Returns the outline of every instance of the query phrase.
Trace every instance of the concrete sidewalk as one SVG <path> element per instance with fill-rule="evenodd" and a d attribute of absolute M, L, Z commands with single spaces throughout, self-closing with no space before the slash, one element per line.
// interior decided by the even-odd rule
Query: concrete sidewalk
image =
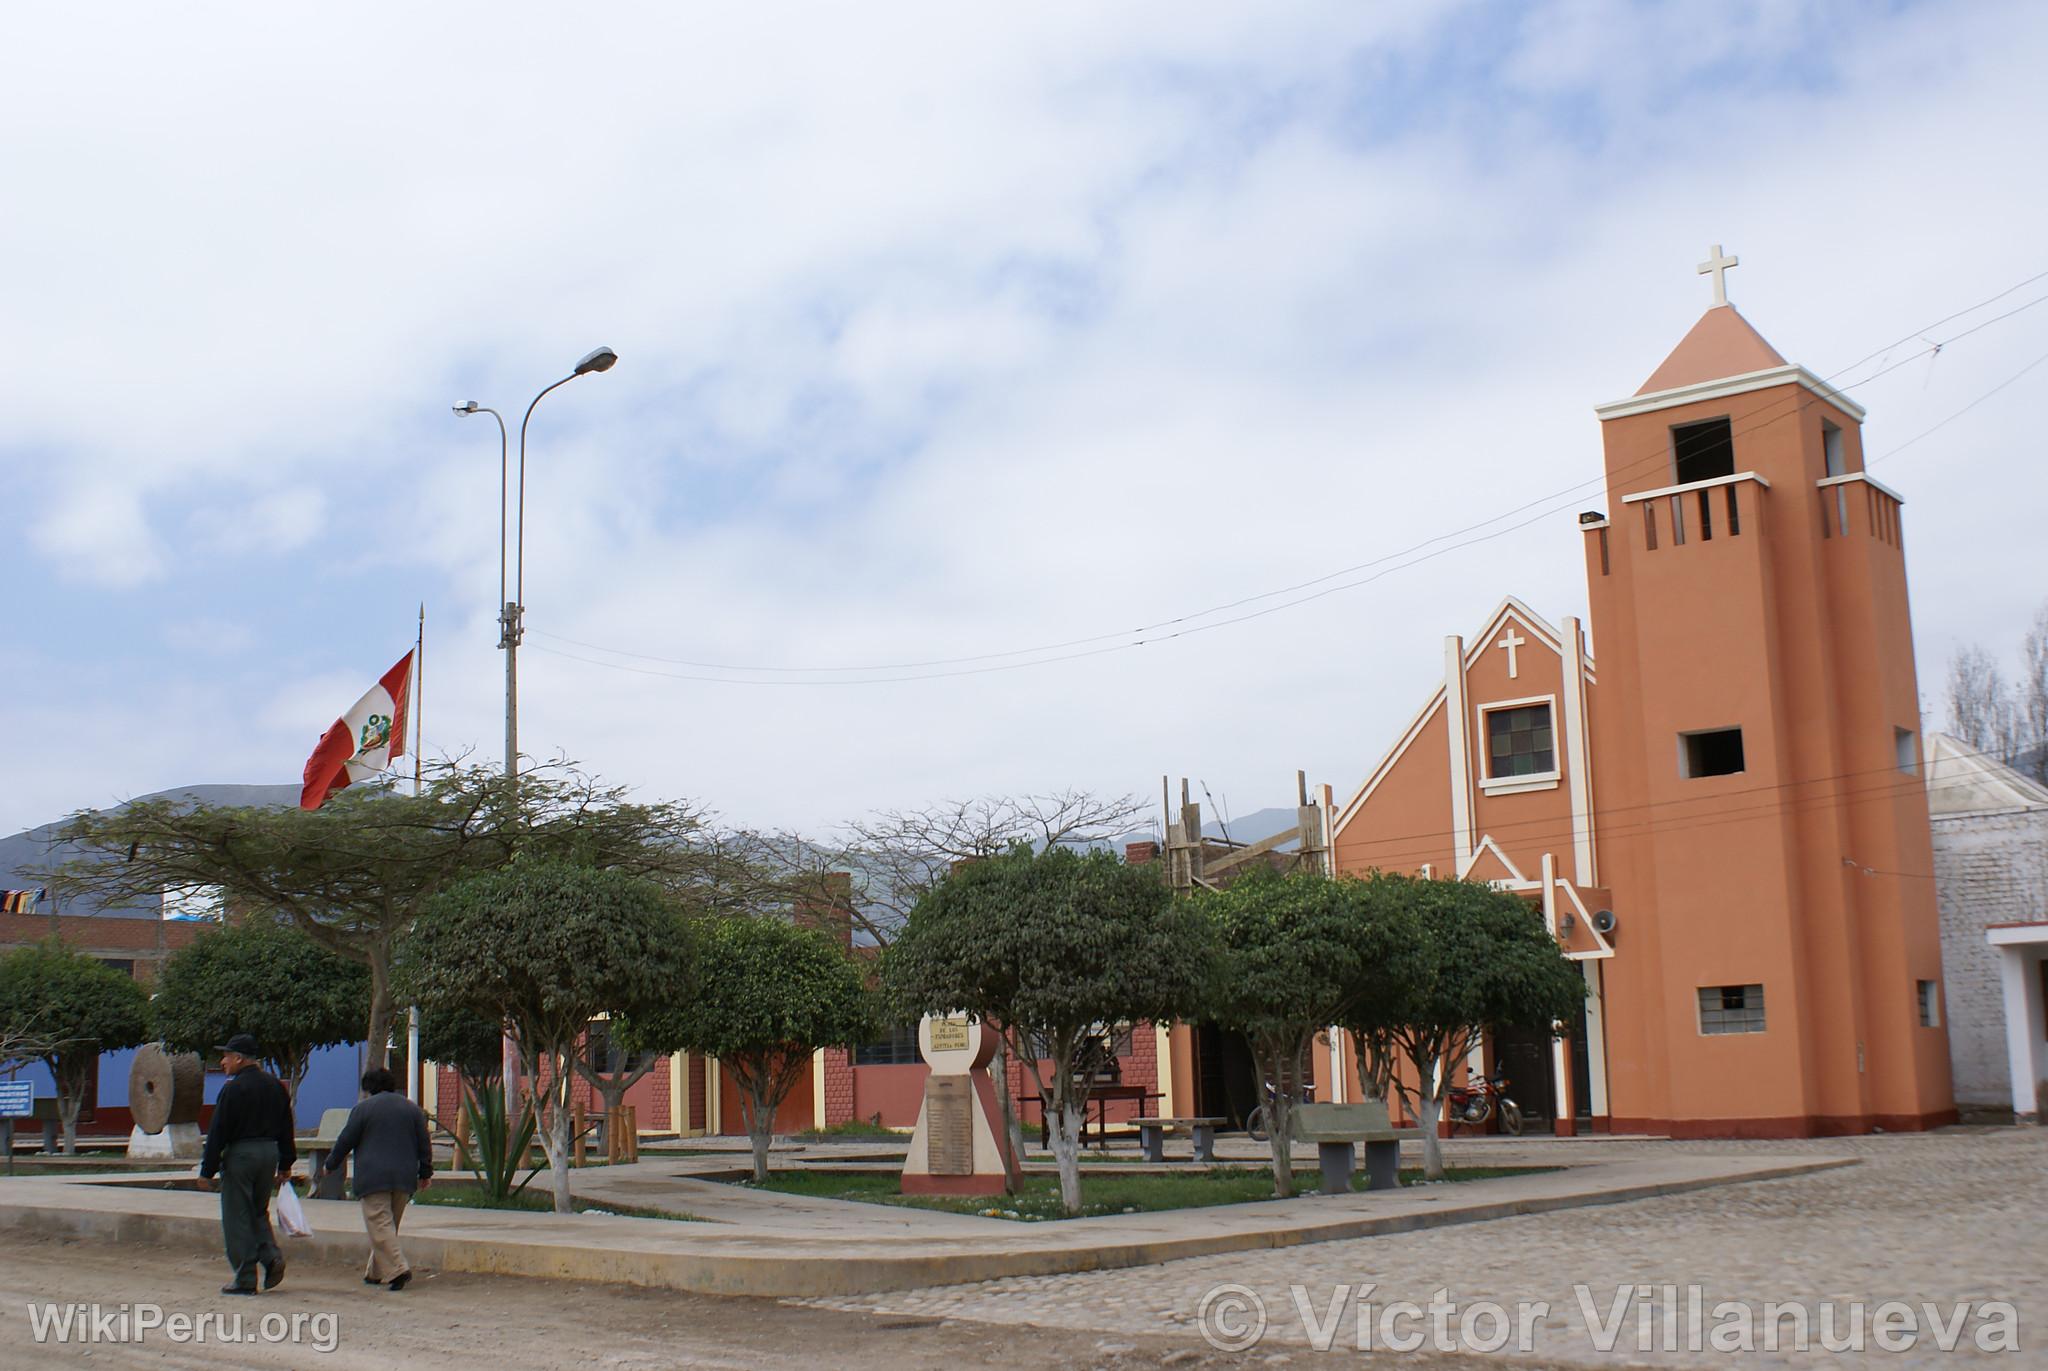
<path fill-rule="evenodd" d="M 933 1211 L 773 1194 L 692 1177 L 690 1170 L 731 1170 L 729 1161 L 664 1158 L 578 1172 L 573 1183 L 579 1197 L 690 1211 L 705 1222 L 416 1206 L 407 1212 L 403 1243 L 417 1265 L 446 1270 L 558 1278 L 751 1296 L 826 1296 L 1144 1265 L 1183 1258 L 1348 1239 L 1683 1193 L 1701 1188 L 1805 1174 L 1853 1164 L 1855 1158 L 1771 1153 L 1719 1156 L 1674 1153 L 1566 1166 L 1562 1170 L 1434 1186 L 1030 1224 Z M 148 1241 L 218 1247 L 217 1201 L 209 1194 L 140 1188 L 84 1177 L 0 1181 L 0 1230 L 66 1234 L 106 1242 Z M 359 1209 L 354 1202 L 310 1201 L 315 1237 L 289 1241 L 294 1259 L 359 1264 L 367 1251 Z"/>

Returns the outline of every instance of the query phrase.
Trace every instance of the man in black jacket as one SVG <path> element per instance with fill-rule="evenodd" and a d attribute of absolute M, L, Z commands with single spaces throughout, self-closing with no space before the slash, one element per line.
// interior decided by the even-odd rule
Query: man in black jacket
<path fill-rule="evenodd" d="M 235 1034 L 219 1049 L 222 1067 L 230 1078 L 219 1092 L 199 1169 L 201 1179 L 220 1178 L 221 1218 L 227 1257 L 234 1270 L 234 1282 L 221 1288 L 224 1295 L 256 1295 L 256 1266 L 263 1266 L 263 1289 L 276 1287 L 285 1275 L 286 1260 L 274 1237 L 268 1211 L 274 1182 L 287 1181 L 296 1159 L 295 1125 L 291 1100 L 284 1086 L 259 1065 L 259 1049 L 251 1034 Z"/>

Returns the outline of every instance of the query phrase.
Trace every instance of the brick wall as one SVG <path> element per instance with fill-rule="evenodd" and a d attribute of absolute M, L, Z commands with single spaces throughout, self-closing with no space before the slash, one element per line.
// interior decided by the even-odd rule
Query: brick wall
<path fill-rule="evenodd" d="M 1950 1042 L 1955 1094 L 1959 1107 L 2009 1108 L 2011 1099 L 1999 959 L 1984 937 L 1988 924 L 2048 918 L 2048 810 L 1992 815 L 1937 816 L 1932 824 L 1937 897 L 1941 922 L 1944 1014 Z"/>
<path fill-rule="evenodd" d="M 855 1078 L 851 1050 L 842 1046 L 823 1050 L 825 1116 L 821 1125 L 827 1127 L 852 1120 L 855 1112 Z"/>
<path fill-rule="evenodd" d="M 0 914 L 0 952 L 41 941 L 54 934 L 70 946 L 93 956 L 133 961 L 136 980 L 154 981 L 156 966 L 173 951 L 186 947 L 213 924 L 192 921 L 108 916 Z"/>

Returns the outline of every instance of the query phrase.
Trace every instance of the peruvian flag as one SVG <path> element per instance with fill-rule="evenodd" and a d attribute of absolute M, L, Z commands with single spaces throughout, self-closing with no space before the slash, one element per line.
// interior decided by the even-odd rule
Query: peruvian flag
<path fill-rule="evenodd" d="M 332 793 L 382 772 L 403 754 L 413 654 L 409 652 L 380 679 L 378 683 L 323 735 L 305 766 L 301 809 L 317 810 Z"/>

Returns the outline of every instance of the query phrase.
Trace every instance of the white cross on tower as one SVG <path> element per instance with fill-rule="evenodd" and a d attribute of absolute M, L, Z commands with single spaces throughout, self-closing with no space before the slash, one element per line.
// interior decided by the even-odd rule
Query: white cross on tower
<path fill-rule="evenodd" d="M 1725 271 L 1739 265 L 1739 258 L 1731 255 L 1724 256 L 1721 244 L 1716 244 L 1711 247 L 1709 260 L 1698 265 L 1697 272 L 1703 275 L 1711 273 L 1713 277 L 1714 301 L 1716 306 L 1728 305 L 1725 282 Z"/>
<path fill-rule="evenodd" d="M 1518 668 L 1517 649 L 1528 641 L 1516 634 L 1511 624 L 1502 638 L 1496 645 L 1508 653 L 1508 671 L 1511 679 L 1518 678 Z"/>

